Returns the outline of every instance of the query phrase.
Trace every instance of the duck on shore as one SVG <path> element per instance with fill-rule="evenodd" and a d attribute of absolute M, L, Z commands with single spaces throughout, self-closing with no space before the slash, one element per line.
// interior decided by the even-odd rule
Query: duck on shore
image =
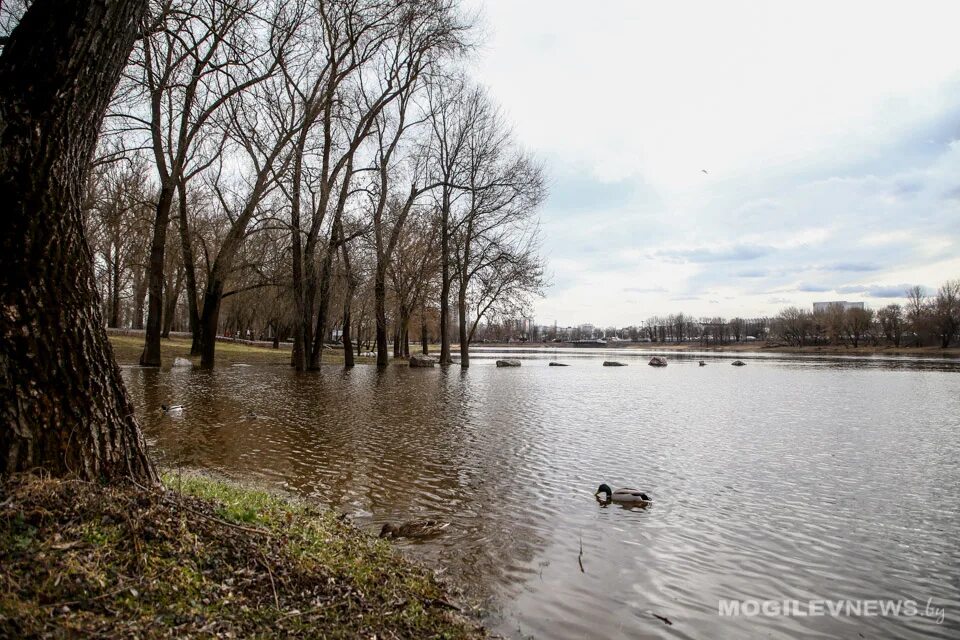
<path fill-rule="evenodd" d="M 605 502 L 632 503 L 647 503 L 653 500 L 645 493 L 636 489 L 628 488 L 620 488 L 613 491 L 608 484 L 601 484 L 595 494 L 598 500 Z"/>
<path fill-rule="evenodd" d="M 395 525 L 386 522 L 381 529 L 379 537 L 384 538 L 410 538 L 410 539 L 431 537 L 440 533 L 449 526 L 450 522 L 441 522 L 436 520 L 429 519 L 425 520 L 412 521 Z"/>

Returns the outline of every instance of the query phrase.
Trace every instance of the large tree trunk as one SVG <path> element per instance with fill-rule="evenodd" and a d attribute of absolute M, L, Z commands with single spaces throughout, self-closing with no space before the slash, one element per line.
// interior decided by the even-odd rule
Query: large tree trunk
<path fill-rule="evenodd" d="M 150 484 L 158 481 L 106 336 L 93 276 L 92 257 L 82 232 L 81 197 L 100 125 L 148 4 L 144 0 L 105 2 L 35 0 L 11 35 L 0 57 L 0 199 L 7 213 L 0 231 L 0 466 L 0 474 L 40 468 L 57 475 L 74 473 L 86 479 L 109 480 L 131 479 Z"/>
<path fill-rule="evenodd" d="M 173 197 L 173 189 L 167 184 L 161 190 L 156 209 L 156 214 L 148 268 L 149 280 L 146 330 L 145 335 L 145 345 L 140 360 L 140 365 L 160 367 L 161 363 L 161 344 L 165 255 L 166 237 Z"/>

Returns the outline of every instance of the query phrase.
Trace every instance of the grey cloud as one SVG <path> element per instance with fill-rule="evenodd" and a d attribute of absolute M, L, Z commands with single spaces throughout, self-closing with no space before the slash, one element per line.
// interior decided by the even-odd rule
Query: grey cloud
<path fill-rule="evenodd" d="M 856 293 L 875 298 L 900 298 L 905 297 L 906 290 L 916 285 L 904 283 L 903 284 L 887 285 L 850 285 L 837 288 L 838 293 L 845 294 L 849 294 Z M 922 287 L 928 295 L 931 290 L 929 287 Z"/>
<path fill-rule="evenodd" d="M 872 263 L 860 262 L 839 262 L 827 266 L 823 269 L 833 271 L 856 272 L 862 272 L 875 271 L 880 269 L 880 267 Z"/>
<path fill-rule="evenodd" d="M 833 290 L 833 288 L 828 286 L 822 285 L 813 284 L 805 283 L 801 283 L 797 288 L 798 291 L 805 292 L 824 292 Z"/>
<path fill-rule="evenodd" d="M 703 263 L 726 262 L 749 261 L 764 257 L 772 253 L 773 249 L 766 246 L 742 244 L 723 248 L 701 248 L 681 250 L 667 250 L 655 252 L 654 257 L 673 262 L 682 262 Z"/>

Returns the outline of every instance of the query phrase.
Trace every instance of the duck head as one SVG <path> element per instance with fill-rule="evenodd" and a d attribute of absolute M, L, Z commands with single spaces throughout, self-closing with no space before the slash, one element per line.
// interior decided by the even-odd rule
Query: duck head
<path fill-rule="evenodd" d="M 394 527 L 389 523 L 385 523 L 381 529 L 379 536 L 381 538 L 389 538 L 393 537 L 394 533 Z"/>
<path fill-rule="evenodd" d="M 601 484 L 595 494 L 596 497 L 601 497 L 601 494 L 605 494 L 603 499 L 609 500 L 612 496 L 612 490 L 610 486 L 606 484 Z"/>

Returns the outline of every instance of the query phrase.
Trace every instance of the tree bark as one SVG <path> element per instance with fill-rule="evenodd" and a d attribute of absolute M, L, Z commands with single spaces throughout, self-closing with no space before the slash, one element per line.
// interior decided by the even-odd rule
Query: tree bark
<path fill-rule="evenodd" d="M 464 368 L 468 368 L 470 363 L 469 348 L 469 340 L 467 330 L 467 320 L 466 287 L 461 285 L 458 292 L 458 324 L 460 359 L 460 366 Z"/>
<path fill-rule="evenodd" d="M 308 364 L 308 370 L 319 370 L 321 366 L 323 346 L 326 338 L 328 315 L 330 304 L 330 295 L 333 257 L 336 247 L 329 246 L 321 266 L 319 281 L 319 295 L 316 324 L 313 334 L 313 341 Z M 338 231 L 334 230 L 331 235 L 332 239 L 337 236 Z"/>
<path fill-rule="evenodd" d="M 82 231 L 81 197 L 102 119 L 148 5 L 144 0 L 97 2 L 35 0 L 10 36 L 0 57 L 0 199 L 7 213 L 0 231 L 0 458 L 0 474 L 39 468 L 56 475 L 74 474 L 90 480 L 119 481 L 127 478 L 151 484 L 158 481 L 108 342 L 94 282 L 92 256 Z"/>
<path fill-rule="evenodd" d="M 173 188 L 168 184 L 161 189 L 156 210 L 156 216 L 148 266 L 148 293 L 147 318 L 144 349 L 140 359 L 140 366 L 160 367 L 161 363 L 161 344 L 164 276 L 166 237 L 173 197 Z"/>
<path fill-rule="evenodd" d="M 450 211 L 449 197 L 447 193 L 447 187 L 444 187 L 444 198 L 441 227 L 441 268 L 440 319 L 439 325 L 441 343 L 440 364 L 444 365 L 452 363 L 449 335 L 449 298 L 451 285 L 450 268 L 450 236 L 449 223 Z"/>
<path fill-rule="evenodd" d="M 215 274 L 211 274 L 204 296 L 204 301 L 200 319 L 200 326 L 201 338 L 200 342 L 201 350 L 201 369 L 212 370 L 215 365 L 215 351 L 220 309 L 224 285 L 222 281 L 215 277 Z"/>
<path fill-rule="evenodd" d="M 342 341 L 344 348 L 344 368 L 350 368 L 354 367 L 354 357 L 351 338 L 351 306 L 349 298 L 344 305 Z"/>
<path fill-rule="evenodd" d="M 121 276 L 121 267 L 119 255 L 119 250 L 116 250 L 112 256 L 111 269 L 111 279 L 110 318 L 108 326 L 112 328 L 119 328 L 120 320 L 120 298 Z"/>
<path fill-rule="evenodd" d="M 389 363 L 389 357 L 387 349 L 387 341 L 386 296 L 386 263 L 378 258 L 378 262 L 375 274 L 374 296 L 375 300 L 376 366 L 381 369 L 387 367 Z"/>
<path fill-rule="evenodd" d="M 191 355 L 200 355 L 200 332 L 199 311 L 197 301 L 198 294 L 196 281 L 195 262 L 188 223 L 186 186 L 181 180 L 178 184 L 179 208 L 178 213 L 180 238 L 187 293 L 189 325 L 192 337 L 191 350 Z"/>

